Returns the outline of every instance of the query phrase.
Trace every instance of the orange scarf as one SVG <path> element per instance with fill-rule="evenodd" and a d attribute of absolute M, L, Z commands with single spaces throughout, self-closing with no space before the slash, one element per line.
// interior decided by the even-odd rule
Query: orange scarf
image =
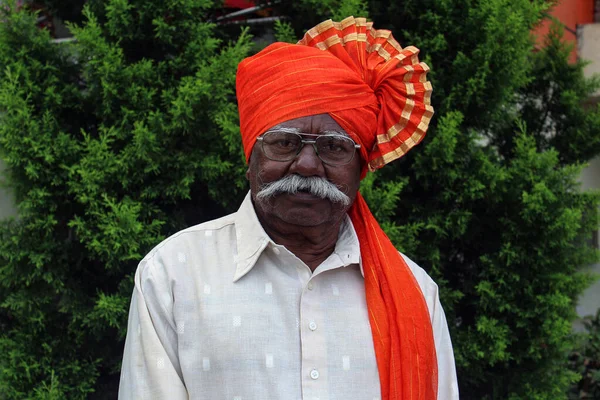
<path fill-rule="evenodd" d="M 365 19 L 350 17 L 338 23 L 328 20 L 311 29 L 297 45 L 275 43 L 239 64 L 236 83 L 243 145 L 247 160 L 258 136 L 276 124 L 304 116 L 327 113 L 361 146 L 360 152 L 364 165 L 362 176 L 402 156 L 423 139 L 433 112 L 430 102 L 431 84 L 426 79 L 427 65 L 418 62 L 418 49 L 411 47 L 402 48 L 387 30 L 375 30 Z M 435 400 L 437 396 L 437 360 L 429 311 L 420 287 L 408 266 L 377 222 L 359 192 L 349 213 L 359 239 L 365 279 L 366 296 L 383 400 Z"/>

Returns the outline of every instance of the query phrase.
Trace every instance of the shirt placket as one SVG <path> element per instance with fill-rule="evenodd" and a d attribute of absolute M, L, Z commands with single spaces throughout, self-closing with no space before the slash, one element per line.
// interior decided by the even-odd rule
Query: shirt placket
<path fill-rule="evenodd" d="M 302 372 L 302 400 L 328 400 L 328 379 L 326 337 L 327 324 L 325 320 L 322 305 L 327 300 L 322 298 L 323 289 L 319 285 L 318 275 L 313 275 L 308 281 L 303 290 L 300 301 L 300 320 L 301 342 Z"/>

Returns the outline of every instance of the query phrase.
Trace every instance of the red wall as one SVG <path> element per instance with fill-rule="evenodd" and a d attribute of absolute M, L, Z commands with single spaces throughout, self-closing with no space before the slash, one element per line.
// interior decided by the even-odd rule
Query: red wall
<path fill-rule="evenodd" d="M 578 25 L 586 24 L 594 22 L 594 6 L 595 0 L 561 0 L 549 13 L 556 18 L 565 26 L 564 37 L 565 40 L 574 44 L 573 50 L 571 54 L 571 61 L 575 62 L 577 58 L 577 38 L 575 33 Z M 533 32 L 537 37 L 537 43 L 542 46 L 544 37 L 548 32 L 551 21 L 546 21 Z"/>

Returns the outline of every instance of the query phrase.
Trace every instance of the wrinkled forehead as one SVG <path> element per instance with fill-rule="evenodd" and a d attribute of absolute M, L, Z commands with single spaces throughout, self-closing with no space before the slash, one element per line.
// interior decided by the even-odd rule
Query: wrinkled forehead
<path fill-rule="evenodd" d="M 279 123 L 267 129 L 264 133 L 271 131 L 282 131 L 301 134 L 312 134 L 316 135 L 325 134 L 337 134 L 350 137 L 346 131 L 330 116 L 327 114 L 317 114 L 293 119 Z"/>

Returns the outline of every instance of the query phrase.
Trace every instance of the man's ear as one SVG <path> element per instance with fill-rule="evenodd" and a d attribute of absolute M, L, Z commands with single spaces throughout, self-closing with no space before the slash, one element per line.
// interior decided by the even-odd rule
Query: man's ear
<path fill-rule="evenodd" d="M 250 173 L 252 158 L 252 154 L 251 154 L 247 161 L 247 169 L 245 175 L 247 180 L 249 181 L 250 179 Z"/>
<path fill-rule="evenodd" d="M 245 174 L 247 180 L 249 181 L 251 165 L 253 157 L 254 149 L 253 150 L 250 155 L 250 156 L 247 161 L 247 165 L 248 167 Z"/>

